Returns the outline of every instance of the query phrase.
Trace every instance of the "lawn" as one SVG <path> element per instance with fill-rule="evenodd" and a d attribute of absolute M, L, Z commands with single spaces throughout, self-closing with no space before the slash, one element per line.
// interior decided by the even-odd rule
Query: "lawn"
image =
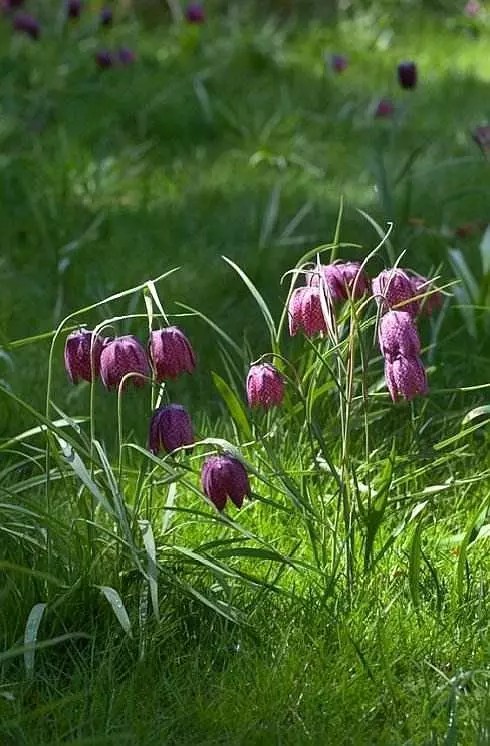
<path fill-rule="evenodd" d="M 79 19 L 66 20 L 63 5 L 26 1 L 24 10 L 40 17 L 39 39 L 12 30 L 12 12 L 0 15 L 0 162 L 2 239 L 0 313 L 0 746 L 57 744 L 159 746 L 283 746 L 308 744 L 465 745 L 490 743 L 490 623 L 488 538 L 490 534 L 490 297 L 489 162 L 471 134 L 488 121 L 490 14 L 483 9 L 470 18 L 462 3 L 344 3 L 335 17 L 323 2 L 206 2 L 203 23 L 174 19 L 164 3 L 114 4 L 113 24 L 100 25 L 100 4 L 86 2 Z M 321 300 L 321 335 L 308 333 L 309 309 L 301 309 L 304 332 L 289 336 L 287 305 L 293 283 L 304 285 L 304 263 L 360 261 L 370 278 L 396 264 L 433 279 L 441 303 L 428 317 L 429 293 L 416 320 L 429 393 L 392 403 L 383 376 L 383 364 L 394 365 L 375 334 L 385 308 L 366 295 Z M 62 360 L 66 336 L 81 324 L 109 336 L 135 334 L 145 345 L 149 330 L 176 324 L 186 332 L 198 359 L 194 373 L 110 392 L 100 382 L 71 384 Z M 191 415 L 195 445 L 170 455 L 148 443 L 149 419 L 156 406 L 182 403 Z M 252 499 L 216 510 L 213 483 L 200 484 L 201 464 L 219 454 L 248 473 Z M 265 411 L 247 406 L 245 380 L 251 362 L 274 363 L 285 389 L 280 404 Z M 413 90 L 398 85 L 397 64 L 414 59 L 419 81 Z M 340 73 L 331 68 L 332 54 L 344 55 L 348 66 Z M 394 104 L 392 116 L 375 116 L 380 99 Z"/>

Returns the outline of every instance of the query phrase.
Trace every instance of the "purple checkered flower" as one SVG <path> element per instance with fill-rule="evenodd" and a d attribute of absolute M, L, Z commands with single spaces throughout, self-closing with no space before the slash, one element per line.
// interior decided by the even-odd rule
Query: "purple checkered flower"
<path fill-rule="evenodd" d="M 333 302 L 344 301 L 349 298 L 358 299 L 370 290 L 370 282 L 368 276 L 361 267 L 360 262 L 340 262 L 327 265 L 321 265 L 307 272 L 307 285 L 314 287 L 319 287 L 323 283 L 326 291 L 330 298 Z"/>
<path fill-rule="evenodd" d="M 176 378 L 183 373 L 193 373 L 196 365 L 196 358 L 192 347 L 186 335 L 176 326 L 171 326 L 151 333 L 149 344 L 149 354 L 156 381 L 162 381 Z"/>
<path fill-rule="evenodd" d="M 155 454 L 162 450 L 170 453 L 184 446 L 190 445 L 194 442 L 192 424 L 189 414 L 183 406 L 176 404 L 171 404 L 159 408 L 154 412 L 150 422 L 149 443 L 149 449 Z"/>
<path fill-rule="evenodd" d="M 218 510 L 223 511 L 228 497 L 238 508 L 242 507 L 244 497 L 250 495 L 250 486 L 247 472 L 242 462 L 228 454 L 209 457 L 203 464 L 201 475 L 201 483 L 203 492 L 213 503 Z"/>
<path fill-rule="evenodd" d="M 383 313 L 394 308 L 399 306 L 398 310 L 402 310 L 407 312 L 414 316 L 418 313 L 419 305 L 417 301 L 408 302 L 415 296 L 415 290 L 412 279 L 407 272 L 401 269 L 395 267 L 383 271 L 376 277 L 372 280 L 372 291 L 377 303 Z"/>
<path fill-rule="evenodd" d="M 397 402 L 400 398 L 409 401 L 419 395 L 426 395 L 428 391 L 427 377 L 423 364 L 418 356 L 408 358 L 401 355 L 391 361 L 387 359 L 385 361 L 385 378 L 387 386 L 393 402 Z"/>
<path fill-rule="evenodd" d="M 288 307 L 289 330 L 292 337 L 299 331 L 302 330 L 306 336 L 310 337 L 322 332 L 328 332 L 328 326 L 323 312 L 319 287 L 304 286 L 295 289 L 291 296 Z"/>
<path fill-rule="evenodd" d="M 80 329 L 69 334 L 65 342 L 64 355 L 65 368 L 71 381 L 75 384 L 82 380 L 89 382 L 98 378 L 100 370 L 100 360 L 102 349 L 113 340 L 98 336 L 94 339 L 94 332 L 86 329 Z"/>
<path fill-rule="evenodd" d="M 118 389 L 124 378 L 129 376 L 123 385 L 127 386 L 129 382 L 138 387 L 142 387 L 149 377 L 150 371 L 146 352 L 137 338 L 131 335 L 125 335 L 117 338 L 104 347 L 100 357 L 100 374 L 103 384 L 109 389 Z"/>
<path fill-rule="evenodd" d="M 418 333 L 412 316 L 408 312 L 402 311 L 388 311 L 381 319 L 378 333 L 380 348 L 383 355 L 388 361 L 392 361 L 400 355 L 409 358 L 419 355 L 421 347 Z"/>
<path fill-rule="evenodd" d="M 267 363 L 260 363 L 251 366 L 247 376 L 246 387 L 248 404 L 251 407 L 261 406 L 265 409 L 280 405 L 284 397 L 284 381 L 282 376 L 275 367 Z"/>

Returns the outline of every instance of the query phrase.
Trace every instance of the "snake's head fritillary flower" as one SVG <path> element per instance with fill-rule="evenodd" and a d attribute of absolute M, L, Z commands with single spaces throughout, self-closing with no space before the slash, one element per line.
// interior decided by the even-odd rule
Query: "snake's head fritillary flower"
<path fill-rule="evenodd" d="M 203 492 L 213 503 L 218 510 L 222 511 L 225 507 L 227 498 L 231 499 L 238 508 L 242 507 L 244 497 L 250 495 L 250 486 L 247 472 L 241 461 L 229 455 L 210 456 L 203 464 L 201 475 L 201 483 Z"/>
<path fill-rule="evenodd" d="M 136 60 L 136 55 L 134 51 L 126 47 L 118 49 L 117 55 L 117 59 L 120 64 L 125 65 L 129 65 L 133 64 Z"/>
<path fill-rule="evenodd" d="M 41 32 L 40 25 L 36 18 L 29 14 L 25 13 L 17 13 L 12 20 L 14 30 L 21 33 L 24 33 L 34 40 L 38 40 Z"/>
<path fill-rule="evenodd" d="M 246 387 L 248 404 L 252 407 L 259 406 L 268 409 L 274 406 L 278 406 L 282 403 L 284 396 L 284 381 L 282 376 L 274 366 L 267 363 L 259 363 L 251 366 L 247 376 Z"/>
<path fill-rule="evenodd" d="M 159 408 L 154 412 L 150 422 L 149 443 L 149 449 L 155 454 L 162 450 L 170 453 L 184 446 L 191 445 L 194 441 L 192 423 L 188 412 L 183 406 L 176 404 L 171 404 Z"/>
<path fill-rule="evenodd" d="M 401 399 L 409 401 L 419 395 L 426 395 L 428 392 L 428 386 L 426 373 L 423 364 L 418 356 L 407 358 L 401 355 L 391 361 L 387 359 L 385 361 L 385 380 L 392 399 L 395 402 Z"/>
<path fill-rule="evenodd" d="M 196 365 L 196 358 L 192 347 L 186 335 L 176 326 L 171 326 L 151 333 L 149 344 L 149 354 L 156 380 L 160 381 L 177 378 L 182 373 L 193 373 Z"/>
<path fill-rule="evenodd" d="M 100 376 L 105 387 L 109 389 L 117 389 L 125 377 L 130 375 L 124 385 L 130 382 L 137 387 L 143 386 L 150 375 L 148 360 L 145 350 L 139 341 L 133 335 L 127 335 L 116 338 L 103 348 L 100 358 Z"/>
<path fill-rule="evenodd" d="M 100 359 L 103 348 L 112 340 L 98 336 L 94 338 L 93 331 L 82 329 L 70 333 L 66 339 L 64 351 L 64 358 L 65 368 L 71 381 L 76 384 L 81 380 L 89 382 L 96 379 L 99 375 L 100 367 Z"/>
<path fill-rule="evenodd" d="M 392 118 L 395 112 L 395 107 L 393 103 L 390 99 L 386 98 L 381 98 L 378 102 L 375 108 L 374 113 L 375 118 L 389 119 Z"/>
<path fill-rule="evenodd" d="M 348 61 L 346 56 L 341 54 L 332 54 L 330 58 L 330 66 L 332 70 L 336 73 L 342 73 L 348 66 Z"/>
<path fill-rule="evenodd" d="M 81 0 L 67 0 L 66 5 L 66 13 L 68 18 L 72 20 L 78 20 L 80 17 L 82 9 L 82 4 Z"/>
<path fill-rule="evenodd" d="M 202 24 L 205 20 L 205 14 L 203 6 L 199 3 L 192 3 L 187 6 L 185 13 L 185 17 L 188 22 L 194 24 Z"/>
<path fill-rule="evenodd" d="M 407 311 L 389 311 L 380 319 L 379 334 L 379 342 L 382 354 L 388 361 L 392 361 L 400 355 L 408 358 L 418 356 L 421 348 L 419 336 L 412 316 Z"/>
<path fill-rule="evenodd" d="M 487 156 L 490 152 L 490 125 L 480 125 L 473 130 L 471 134 L 473 139 L 479 147 L 483 155 Z"/>
<path fill-rule="evenodd" d="M 407 61 L 399 64 L 397 69 L 398 77 L 399 82 L 401 87 L 405 89 L 414 89 L 417 84 L 417 67 L 415 62 L 411 61 Z"/>
<path fill-rule="evenodd" d="M 382 271 L 372 282 L 372 291 L 377 303 L 383 313 L 394 308 L 394 307 L 399 306 L 398 310 L 403 310 L 415 316 L 419 309 L 419 305 L 417 301 L 408 302 L 415 296 L 415 291 L 412 278 L 403 270 L 396 267 Z"/>
<path fill-rule="evenodd" d="M 370 282 L 367 275 L 359 262 L 338 262 L 327 265 L 321 265 L 311 270 L 307 274 L 307 282 L 309 286 L 317 287 L 321 285 L 323 280 L 326 291 L 333 302 L 345 301 L 349 298 L 356 299 L 360 298 L 370 290 Z"/>
<path fill-rule="evenodd" d="M 101 26 L 107 27 L 111 25 L 113 21 L 113 10 L 109 7 L 103 7 L 100 12 L 99 18 Z"/>
<path fill-rule="evenodd" d="M 114 66 L 114 59 L 113 55 L 110 51 L 102 49 L 95 52 L 95 60 L 96 64 L 101 70 L 110 68 Z"/>
<path fill-rule="evenodd" d="M 297 331 L 302 330 L 306 336 L 310 337 L 322 332 L 328 332 L 328 326 L 323 312 L 320 293 L 322 292 L 320 287 L 310 286 L 305 286 L 294 289 L 289 302 L 288 309 L 289 328 L 291 336 L 295 335 Z"/>
<path fill-rule="evenodd" d="M 443 294 L 435 288 L 431 280 L 422 276 L 416 276 L 412 278 L 414 290 L 414 295 L 419 296 L 425 296 L 418 299 L 419 311 L 420 315 L 431 315 L 435 312 L 440 309 L 443 303 Z"/>

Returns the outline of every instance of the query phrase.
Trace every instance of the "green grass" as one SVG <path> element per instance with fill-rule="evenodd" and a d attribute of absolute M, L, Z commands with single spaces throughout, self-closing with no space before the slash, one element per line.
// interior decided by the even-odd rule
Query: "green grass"
<path fill-rule="evenodd" d="M 324 744 L 482 745 L 490 743 L 488 558 L 489 456 L 488 408 L 469 420 L 467 414 L 488 401 L 489 339 L 489 277 L 480 243 L 488 212 L 489 169 L 468 133 L 489 116 L 486 98 L 490 75 L 487 26 L 445 13 L 412 11 L 410 17 L 385 7 L 341 14 L 335 26 L 306 4 L 289 16 L 280 0 L 258 8 L 244 2 L 211 5 L 204 27 L 173 26 L 155 7 L 118 21 L 110 33 L 94 32 L 89 23 L 59 32 L 48 27 L 40 45 L 12 37 L 6 22 L 0 28 L 0 160 L 2 251 L 0 262 L 0 455 L 0 745 L 92 744 L 212 746 Z M 270 416 L 237 413 L 248 363 L 270 349 L 267 327 L 248 289 L 221 255 L 235 261 L 258 288 L 277 321 L 286 298 L 288 282 L 279 281 L 307 250 L 332 241 L 342 198 L 341 241 L 357 244 L 344 258 L 364 258 L 380 238 L 361 210 L 382 226 L 395 223 L 390 239 L 368 265 L 373 275 L 406 249 L 401 265 L 441 275 L 440 284 L 461 280 L 466 266 L 474 275 L 436 321 L 420 323 L 432 394 L 410 406 L 392 406 L 382 392 L 382 365 L 373 340 L 373 316 L 359 331 L 370 363 L 355 360 L 354 397 L 348 409 L 322 357 L 300 339 L 279 342 L 301 379 L 305 407 L 289 387 L 285 407 Z M 180 270 L 157 285 L 165 311 L 189 333 L 199 357 L 197 373 L 169 385 L 170 398 L 190 406 L 198 438 L 226 438 L 250 464 L 254 497 L 242 511 L 219 516 L 204 501 L 197 482 L 200 464 L 213 443 L 197 445 L 192 455 L 152 462 L 144 455 L 151 394 L 131 391 L 122 398 L 124 448 L 119 449 L 116 397 L 95 386 L 93 424 L 68 422 L 61 429 L 43 420 L 51 330 L 76 309 L 91 306 L 78 320 L 91 326 L 118 315 L 117 332 L 146 336 L 148 324 L 142 292 L 94 304 L 179 266 Z M 89 416 L 90 386 L 69 386 L 62 363 L 63 332 L 54 349 L 49 418 Z M 91 56 L 97 45 L 134 44 L 139 61 L 131 68 L 97 72 Z M 395 64 L 406 57 L 419 62 L 421 83 L 414 93 L 397 90 Z M 40 603 L 47 605 L 39 621 L 35 659 L 23 647 L 28 613 Z M 372 106 L 384 94 L 394 97 L 398 113 L 393 123 L 373 120 Z M 341 77 L 325 72 L 324 51 L 346 52 L 351 64 Z M 335 372 L 348 365 L 351 333 L 335 352 L 318 346 Z M 204 321 L 178 304 L 195 307 L 232 338 L 241 355 Z M 470 237 L 459 238 L 455 229 L 466 222 L 482 224 Z M 123 606 L 108 603 L 99 586 L 115 588 Z M 349 501 L 353 534 L 345 536 L 343 497 Z M 213 381 L 213 370 L 231 387 L 224 398 Z M 144 521 L 152 527 L 156 548 L 143 542 Z M 458 304 L 478 306 L 472 326 Z M 47 435 L 17 435 L 41 424 L 49 426 Z M 456 273 L 454 248 L 465 265 Z"/>

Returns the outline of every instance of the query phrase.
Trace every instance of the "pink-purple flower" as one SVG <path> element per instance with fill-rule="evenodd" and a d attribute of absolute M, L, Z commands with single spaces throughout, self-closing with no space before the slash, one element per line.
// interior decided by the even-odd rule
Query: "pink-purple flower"
<path fill-rule="evenodd" d="M 303 331 L 306 336 L 310 337 L 322 332 L 328 332 L 328 325 L 325 319 L 320 295 L 321 291 L 320 287 L 305 286 L 296 288 L 293 292 L 289 301 L 288 310 L 289 330 L 292 337 L 299 331 Z"/>
<path fill-rule="evenodd" d="M 212 502 L 218 510 L 223 511 L 228 497 L 238 508 L 242 507 L 244 497 L 250 495 L 250 486 L 247 472 L 242 462 L 228 454 L 209 457 L 203 464 L 201 475 L 201 483 L 203 492 Z"/>
<path fill-rule="evenodd" d="M 181 329 L 175 326 L 171 326 L 157 331 L 152 331 L 149 343 L 149 354 L 153 370 L 157 381 L 176 378 L 183 373 L 192 373 L 196 365 L 196 357 L 190 342 Z"/>
<path fill-rule="evenodd" d="M 338 262 L 327 265 L 320 265 L 307 272 L 307 284 L 313 287 L 319 287 L 323 284 L 326 291 L 329 296 L 331 301 L 336 302 L 347 300 L 348 298 L 359 299 L 370 290 L 370 282 L 368 276 L 362 268 L 360 262 Z"/>
<path fill-rule="evenodd" d="M 168 453 L 170 453 L 184 446 L 192 445 L 194 441 L 192 424 L 190 416 L 186 409 L 181 405 L 175 404 L 171 404 L 159 408 L 153 413 L 150 424 L 149 441 L 149 449 L 155 454 L 162 450 Z"/>
<path fill-rule="evenodd" d="M 149 377 L 150 372 L 147 355 L 141 343 L 133 335 L 126 335 L 116 338 L 103 348 L 100 358 L 100 374 L 103 384 L 109 389 L 118 389 L 124 378 L 128 377 L 123 385 L 126 386 L 129 382 L 138 387 L 143 386 Z"/>
<path fill-rule="evenodd" d="M 397 357 L 401 355 L 407 358 L 419 355 L 421 347 L 418 333 L 412 315 L 405 311 L 389 311 L 381 317 L 378 336 L 381 351 L 383 355 L 387 360 L 392 361 Z"/>
<path fill-rule="evenodd" d="M 372 280 L 372 291 L 377 303 L 383 313 L 396 307 L 413 315 L 416 315 L 418 311 L 418 301 L 409 301 L 415 296 L 415 290 L 412 279 L 407 272 L 397 267 L 393 267 L 382 271 L 379 275 Z"/>
<path fill-rule="evenodd" d="M 134 51 L 127 47 L 123 47 L 118 50 L 117 54 L 117 58 L 118 62 L 122 65 L 129 65 L 133 64 L 136 60 L 136 55 Z"/>
<path fill-rule="evenodd" d="M 14 30 L 21 33 L 24 33 L 34 40 L 38 40 L 41 32 L 40 25 L 36 18 L 27 13 L 17 13 L 14 17 L 12 22 Z"/>
<path fill-rule="evenodd" d="M 185 17 L 188 22 L 194 24 L 202 24 L 205 20 L 205 14 L 203 6 L 199 3 L 190 3 L 187 7 L 185 11 Z"/>
<path fill-rule="evenodd" d="M 282 403 L 284 396 L 284 381 L 282 376 L 278 370 L 272 365 L 267 363 L 259 363 L 251 366 L 247 375 L 246 386 L 247 398 L 249 406 L 253 407 L 260 406 L 267 410 L 274 406 L 278 406 Z"/>
<path fill-rule="evenodd" d="M 393 103 L 390 99 L 386 98 L 381 98 L 376 105 L 374 112 L 375 118 L 380 118 L 384 119 L 393 117 L 395 111 L 395 107 Z"/>
<path fill-rule="evenodd" d="M 112 340 L 98 336 L 94 338 L 94 332 L 86 329 L 71 332 L 66 339 L 64 351 L 64 358 L 65 368 L 70 379 L 75 384 L 82 380 L 90 382 L 99 376 L 100 366 L 100 359 L 103 348 Z"/>
<path fill-rule="evenodd" d="M 393 401 L 396 402 L 400 399 L 410 401 L 418 395 L 424 395 L 428 393 L 427 377 L 423 364 L 418 356 L 406 357 L 401 355 L 392 360 L 385 359 L 385 378 L 389 392 Z"/>
<path fill-rule="evenodd" d="M 95 52 L 95 61 L 97 66 L 102 70 L 107 69 L 113 67 L 115 62 L 113 54 L 108 50 L 104 49 L 100 49 Z"/>
<path fill-rule="evenodd" d="M 336 73 L 342 73 L 348 66 L 348 60 L 346 56 L 341 54 L 332 54 L 330 58 L 330 66 L 332 70 Z"/>

